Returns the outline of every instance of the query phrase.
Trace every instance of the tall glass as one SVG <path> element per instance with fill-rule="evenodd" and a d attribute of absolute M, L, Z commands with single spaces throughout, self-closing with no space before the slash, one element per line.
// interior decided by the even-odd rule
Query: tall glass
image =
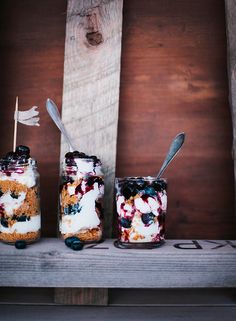
<path fill-rule="evenodd" d="M 94 242 L 98 242 L 102 239 L 103 231 L 103 206 L 104 180 L 101 168 L 101 162 L 95 157 L 84 157 L 78 152 L 74 152 L 65 154 L 65 159 L 62 165 L 60 188 L 59 232 L 62 239 L 74 236 L 86 243 Z"/>
<path fill-rule="evenodd" d="M 164 179 L 157 179 L 154 177 L 126 177 L 122 178 L 116 178 L 115 182 L 116 192 L 116 205 L 118 217 L 118 224 L 119 234 L 118 239 L 115 243 L 116 247 L 127 248 L 151 248 L 160 246 L 164 242 L 165 226 L 165 218 L 167 207 L 167 181 Z"/>
<path fill-rule="evenodd" d="M 39 193 L 39 174 L 37 170 L 36 161 L 30 157 L 26 162 L 18 162 L 11 160 L 7 160 L 1 161 L 0 168 L 0 241 L 14 245 L 16 241 L 22 240 L 28 243 L 34 242 L 40 238 L 41 222 L 41 217 Z"/>

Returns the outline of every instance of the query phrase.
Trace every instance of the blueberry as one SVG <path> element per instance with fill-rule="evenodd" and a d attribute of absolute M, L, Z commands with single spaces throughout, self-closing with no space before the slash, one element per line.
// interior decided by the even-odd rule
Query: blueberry
<path fill-rule="evenodd" d="M 136 185 L 139 190 L 141 190 L 145 188 L 147 184 L 142 178 L 138 178 L 136 182 Z"/>
<path fill-rule="evenodd" d="M 1 220 L 1 225 L 6 228 L 8 228 L 8 220 L 6 218 L 2 217 Z"/>
<path fill-rule="evenodd" d="M 10 161 L 16 159 L 16 154 L 14 152 L 10 152 L 8 153 L 7 153 L 5 158 Z"/>
<path fill-rule="evenodd" d="M 0 198 L 3 194 L 4 196 L 4 194 L 1 190 L 0 188 Z"/>
<path fill-rule="evenodd" d="M 153 196 L 155 196 L 157 194 L 154 188 L 150 186 L 147 186 L 144 191 L 146 195 Z"/>
<path fill-rule="evenodd" d="M 84 245 L 81 240 L 77 239 L 78 240 L 73 241 L 71 245 L 71 249 L 75 250 L 76 251 L 82 250 Z"/>
<path fill-rule="evenodd" d="M 26 241 L 22 240 L 17 241 L 15 243 L 15 247 L 18 249 L 25 249 L 27 244 L 26 245 Z"/>
<path fill-rule="evenodd" d="M 121 226 L 125 228 L 130 228 L 131 226 L 132 221 L 128 219 L 124 218 L 121 218 L 120 223 Z"/>
<path fill-rule="evenodd" d="M 17 218 L 18 223 L 19 222 L 26 222 L 24 221 L 28 220 L 27 216 L 25 215 L 23 215 Z"/>
<path fill-rule="evenodd" d="M 65 154 L 65 158 L 72 159 L 74 158 L 73 152 L 68 152 Z"/>
<path fill-rule="evenodd" d="M 65 243 L 67 247 L 71 248 L 72 243 L 75 241 L 79 240 L 77 237 L 73 236 L 74 237 L 69 237 L 65 239 Z"/>
<path fill-rule="evenodd" d="M 68 205 L 70 206 L 64 208 L 64 215 L 74 215 L 80 212 L 81 208 L 81 205 L 80 207 L 79 203 L 71 205 Z"/>
<path fill-rule="evenodd" d="M 94 183 L 98 183 L 99 185 L 103 185 L 103 183 L 104 183 L 102 178 L 100 177 L 95 176 L 91 176 L 89 177 L 88 177 L 87 181 L 87 185 L 90 186 L 92 186 Z"/>
<path fill-rule="evenodd" d="M 28 156 L 30 155 L 30 151 L 29 147 L 21 145 L 20 145 L 16 147 L 16 152 L 17 156 L 24 155 Z"/>
<path fill-rule="evenodd" d="M 144 213 L 146 214 L 142 214 L 141 218 L 143 223 L 146 225 L 149 225 L 153 223 L 154 221 L 155 215 L 152 213 Z"/>
<path fill-rule="evenodd" d="M 134 183 L 128 183 L 130 184 L 125 184 L 122 189 L 121 192 L 124 197 L 128 200 L 131 196 L 135 196 L 137 193 L 136 187 L 135 187 Z"/>
<path fill-rule="evenodd" d="M 10 194 L 12 198 L 17 199 L 18 199 L 19 195 L 14 192 L 10 192 L 12 193 Z"/>
<path fill-rule="evenodd" d="M 152 187 L 157 191 L 160 192 L 164 190 L 166 190 L 167 185 L 166 182 L 159 180 L 160 181 L 155 181 L 152 183 Z"/>
<path fill-rule="evenodd" d="M 76 151 L 74 151 L 73 154 L 74 157 L 77 158 L 86 158 L 86 154 L 82 152 Z"/>

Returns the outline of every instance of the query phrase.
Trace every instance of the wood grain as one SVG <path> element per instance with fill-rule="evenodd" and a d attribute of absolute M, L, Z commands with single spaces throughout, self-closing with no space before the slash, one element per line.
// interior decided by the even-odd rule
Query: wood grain
<path fill-rule="evenodd" d="M 54 302 L 58 304 L 77 305 L 97 305 L 95 306 L 101 305 L 103 306 L 108 305 L 108 289 L 104 288 L 95 289 L 91 288 L 71 288 L 67 289 L 63 288 L 55 288 Z"/>
<path fill-rule="evenodd" d="M 91 155 L 96 155 L 102 160 L 105 177 L 105 195 L 104 204 L 105 226 L 105 236 L 111 235 L 111 231 L 113 208 L 113 198 L 115 170 L 117 134 L 119 90 L 120 74 L 121 41 L 122 21 L 122 0 L 108 1 L 97 0 L 95 1 L 84 1 L 68 0 L 66 35 L 64 71 L 63 102 L 62 119 L 71 134 L 75 145 L 79 150 Z M 61 158 L 63 158 L 65 153 L 69 149 L 65 142 L 62 138 L 61 151 Z"/>
<path fill-rule="evenodd" d="M 108 240 L 94 247 L 87 246 L 83 251 L 75 252 L 65 246 L 63 242 L 57 239 L 49 238 L 30 246 L 25 250 L 20 251 L 11 246 L 4 244 L 0 244 L 0 271 L 1 275 L 0 286 L 31 287 L 104 288 L 167 288 L 236 287 L 236 276 L 235 272 L 236 256 L 236 242 L 227 243 L 226 241 L 198 241 L 194 243 L 189 240 L 169 240 L 161 248 L 150 250 L 124 250 L 114 247 L 113 240 Z M 180 249 L 176 244 L 181 244 Z"/>
<path fill-rule="evenodd" d="M 145 175 L 155 175 L 160 167 L 173 137 L 180 131 L 186 131 L 186 141 L 184 147 L 164 174 L 168 181 L 168 190 L 167 237 L 172 238 L 235 238 L 236 229 L 234 221 L 234 173 L 231 153 L 232 143 L 232 124 L 228 99 L 224 0 L 201 0 L 197 1 L 181 0 L 177 1 L 155 0 L 144 1 L 138 0 L 129 0 L 124 3 L 120 105 L 119 116 L 117 162 L 116 176 Z"/>
<path fill-rule="evenodd" d="M 110 1 L 105 2 L 101 0 L 91 1 L 68 0 L 65 48 L 64 76 L 62 118 L 73 139 L 75 145 L 79 150 L 91 155 L 96 155 L 102 160 L 105 177 L 104 214 L 105 219 L 104 230 L 104 237 L 111 236 L 113 215 L 112 211 L 113 207 L 117 133 L 120 69 L 121 43 L 122 19 L 122 0 Z M 108 293 L 106 289 L 89 290 L 55 289 L 55 302 L 67 304 L 108 304 Z M 69 149 L 62 137 L 61 146 L 61 160 Z"/>
<path fill-rule="evenodd" d="M 229 91 L 229 99 L 231 110 L 232 121 L 233 127 L 233 140 L 232 153 L 234 161 L 234 181 L 236 186 L 236 5 L 235 1 L 229 0 L 225 0 L 226 14 L 226 24 L 228 51 L 228 69 Z M 235 194 L 235 205 L 236 203 L 236 192 Z"/>
<path fill-rule="evenodd" d="M 24 0 L 2 0 L 0 4 L 0 70 L 0 114 L 0 158 L 12 149 L 13 135 L 13 117 L 15 101 L 15 97 L 19 95 L 19 109 L 24 110 L 34 105 L 39 106 L 40 118 L 40 127 L 30 127 L 19 124 L 17 144 L 28 145 L 31 149 L 31 155 L 37 159 L 41 178 L 41 193 L 42 227 L 43 235 L 56 236 L 57 218 L 58 188 L 60 141 L 59 131 L 52 122 L 46 111 L 45 102 L 48 97 L 53 98 L 60 108 L 62 97 L 64 50 L 66 10 L 66 0 L 44 0 L 40 1 Z"/>

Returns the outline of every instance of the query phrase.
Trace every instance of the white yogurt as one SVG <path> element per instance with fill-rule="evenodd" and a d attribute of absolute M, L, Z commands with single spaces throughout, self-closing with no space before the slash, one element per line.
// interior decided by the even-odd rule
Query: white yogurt
<path fill-rule="evenodd" d="M 38 216 L 32 216 L 29 221 L 27 220 L 23 222 L 18 222 L 14 223 L 11 227 L 3 227 L 0 223 L 0 232 L 5 233 L 15 233 L 13 232 L 24 234 L 30 232 L 35 232 L 39 230 L 40 230 L 41 224 L 41 215 L 36 215 Z"/>
<path fill-rule="evenodd" d="M 25 199 L 26 194 L 25 192 L 21 192 L 18 194 L 18 198 L 15 198 L 11 197 L 11 192 L 6 192 L 8 193 L 4 193 L 0 198 L 0 204 L 3 204 L 5 212 L 7 216 L 11 216 L 13 215 L 13 211 L 19 208 L 23 203 Z"/>
<path fill-rule="evenodd" d="M 100 223 L 100 220 L 96 212 L 95 203 L 96 199 L 99 197 L 100 193 L 98 183 L 94 183 L 94 189 L 91 190 L 83 195 L 79 203 L 81 209 L 80 212 L 74 215 L 63 215 L 59 225 L 60 225 L 60 230 L 62 234 L 71 233 L 76 233 L 80 231 L 80 230 L 87 229 L 97 228 Z"/>

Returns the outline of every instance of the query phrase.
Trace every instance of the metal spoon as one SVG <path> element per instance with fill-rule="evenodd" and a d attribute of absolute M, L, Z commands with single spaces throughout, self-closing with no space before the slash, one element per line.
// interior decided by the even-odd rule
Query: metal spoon
<path fill-rule="evenodd" d="M 70 137 L 65 128 L 63 123 L 62 123 L 58 109 L 56 105 L 52 100 L 48 98 L 46 102 L 46 107 L 49 114 L 52 119 L 61 132 L 65 138 L 69 146 L 70 152 L 72 152 L 77 149 L 73 146 L 73 145 Z"/>
<path fill-rule="evenodd" d="M 184 142 L 185 138 L 185 133 L 183 132 L 177 135 L 172 142 L 167 155 L 164 161 L 162 166 L 157 175 L 157 179 L 159 179 L 164 171 L 165 170 L 176 155 L 182 146 Z"/>

